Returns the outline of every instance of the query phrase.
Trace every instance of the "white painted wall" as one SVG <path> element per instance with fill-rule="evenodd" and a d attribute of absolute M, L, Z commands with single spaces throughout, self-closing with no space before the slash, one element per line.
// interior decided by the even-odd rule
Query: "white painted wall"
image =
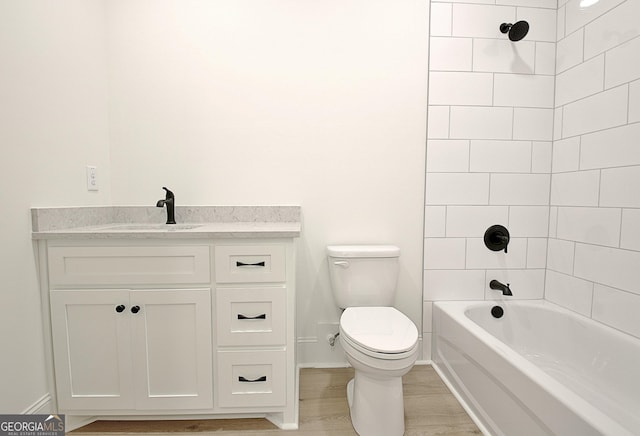
<path fill-rule="evenodd" d="M 33 246 L 31 241 L 29 207 L 36 206 L 110 204 L 110 179 L 108 141 L 105 19 L 102 0 L 67 0 L 60 2 L 33 0 L 0 0 L 0 7 L 0 138 L 2 153 L 0 179 L 0 203 L 2 210 L 0 265 L 0 387 L 0 413 L 19 413 L 28 409 L 48 393 L 45 376 L 40 299 Z M 101 191 L 89 194 L 86 189 L 85 167 L 88 163 L 99 167 Z"/>
<path fill-rule="evenodd" d="M 278 0 L 182 1 L 111 0 L 107 3 L 109 22 L 110 135 L 114 204 L 152 204 L 163 195 L 162 185 L 174 190 L 178 204 L 301 204 L 305 221 L 298 256 L 298 336 L 304 340 L 298 357 L 301 363 L 345 361 L 341 354 L 331 352 L 317 323 L 337 323 L 339 314 L 331 295 L 324 249 L 328 243 L 394 243 L 402 248 L 402 267 L 396 306 L 421 325 L 422 244 L 428 25 L 428 2 L 376 0 Z"/>

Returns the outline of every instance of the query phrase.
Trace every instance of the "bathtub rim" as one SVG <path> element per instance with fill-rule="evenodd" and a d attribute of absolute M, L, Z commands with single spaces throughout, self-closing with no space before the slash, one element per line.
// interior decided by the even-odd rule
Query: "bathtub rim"
<path fill-rule="evenodd" d="M 436 311 L 441 311 L 450 318 L 476 340 L 488 347 L 515 368 L 530 382 L 547 394 L 555 398 L 574 414 L 582 419 L 595 429 L 605 434 L 613 429 L 619 434 L 633 434 L 629 428 L 623 426 L 550 375 L 516 351 L 484 329 L 466 315 L 466 310 L 473 307 L 486 307 L 488 311 L 493 306 L 497 305 L 512 306 L 527 306 L 547 309 L 577 318 L 582 321 L 595 324 L 600 328 L 606 328 L 615 334 L 629 336 L 625 333 L 546 300 L 458 300 L 448 301 L 434 301 L 433 330 L 434 337 L 432 354 L 433 354 L 432 366 L 484 434 L 492 434 L 461 393 L 459 393 L 455 383 L 449 380 L 444 369 L 440 367 L 436 360 L 438 339 L 438 329 L 436 325 Z"/>

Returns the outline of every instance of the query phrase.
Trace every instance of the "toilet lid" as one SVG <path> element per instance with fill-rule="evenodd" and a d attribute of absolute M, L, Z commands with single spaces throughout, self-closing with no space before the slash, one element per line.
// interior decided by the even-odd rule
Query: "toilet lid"
<path fill-rule="evenodd" d="M 415 347 L 418 339 L 418 331 L 413 322 L 405 315 L 393 307 L 349 307 L 343 313 L 340 320 L 341 331 L 350 340 L 366 349 L 379 353 L 393 354 L 406 352 Z"/>

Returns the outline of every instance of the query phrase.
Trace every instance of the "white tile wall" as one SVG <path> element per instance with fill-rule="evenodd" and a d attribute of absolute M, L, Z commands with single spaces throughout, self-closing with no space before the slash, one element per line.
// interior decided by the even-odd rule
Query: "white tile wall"
<path fill-rule="evenodd" d="M 469 38 L 454 38 L 432 37 L 430 40 L 430 71 L 472 71 L 472 44 L 473 40 Z"/>
<path fill-rule="evenodd" d="M 509 217 L 508 219 L 510 234 L 515 237 L 524 237 L 547 238 L 549 229 L 549 207 L 545 206 L 511 206 L 509 209 Z"/>
<path fill-rule="evenodd" d="M 593 283 L 588 281 L 579 279 L 575 277 L 549 270 L 546 274 L 545 293 L 545 298 L 548 300 L 586 316 L 591 316 L 591 311 L 593 300 Z"/>
<path fill-rule="evenodd" d="M 488 227 L 496 223 L 503 223 L 508 222 L 509 216 L 509 208 L 505 206 L 447 206 L 447 214 L 446 237 L 482 237 Z"/>
<path fill-rule="evenodd" d="M 574 276 L 597 283 L 603 284 L 605 283 L 613 287 L 640 295 L 640 289 L 638 285 L 640 278 L 640 252 L 635 251 L 625 250 L 588 244 L 576 243 L 574 264 Z"/>
<path fill-rule="evenodd" d="M 553 100 L 554 76 L 515 74 L 495 74 L 494 77 L 495 88 L 494 93 L 494 104 L 498 106 L 519 106 L 543 108 L 553 108 Z"/>
<path fill-rule="evenodd" d="M 552 166 L 552 141 L 533 141 L 532 146 L 532 167 L 531 169 L 533 173 L 550 173 Z"/>
<path fill-rule="evenodd" d="M 450 106 L 429 106 L 428 111 L 428 133 L 427 131 L 428 138 L 449 138 L 449 122 Z"/>
<path fill-rule="evenodd" d="M 620 240 L 620 231 L 621 209 L 617 208 L 562 207 L 558 208 L 557 225 L 557 237 L 561 239 L 615 247 L 619 246 Z"/>
<path fill-rule="evenodd" d="M 640 79 L 630 83 L 629 86 L 629 116 L 628 123 L 640 122 Z"/>
<path fill-rule="evenodd" d="M 640 124 L 628 124 L 620 127 L 609 129 L 575 138 L 580 144 L 580 151 L 579 169 L 589 169 L 613 167 L 632 165 L 640 165 L 640 147 L 638 147 L 638 138 L 640 138 Z"/>
<path fill-rule="evenodd" d="M 556 76 L 556 86 L 555 105 L 560 106 L 572 102 L 597 93 L 603 91 L 604 87 L 604 55 L 600 55 L 586 62 L 577 65 L 561 73 Z"/>
<path fill-rule="evenodd" d="M 471 269 L 521 269 L 526 267 L 527 242 L 526 238 L 511 238 L 508 247 L 508 252 L 506 255 L 503 251 L 495 252 L 491 251 L 486 248 L 483 238 L 467 238 L 466 268 Z"/>
<path fill-rule="evenodd" d="M 548 205 L 549 197 L 550 177 L 545 174 L 502 174 L 496 173 L 491 175 L 490 198 L 490 204 L 499 205 Z"/>
<path fill-rule="evenodd" d="M 495 3 L 499 5 L 524 6 L 542 8 L 552 9 L 555 11 L 557 7 L 557 0 L 496 0 Z M 493 3 L 493 2 L 487 1 L 487 3 Z"/>
<path fill-rule="evenodd" d="M 470 159 L 470 145 L 468 140 L 442 140 L 430 139 L 427 143 L 427 172 L 468 172 Z"/>
<path fill-rule="evenodd" d="M 566 105 L 563 111 L 563 137 L 568 137 L 596 131 L 626 124 L 627 118 L 628 85 L 624 85 L 588 97 Z"/>
<path fill-rule="evenodd" d="M 620 247 L 626 249 L 640 251 L 640 209 L 624 209 L 622 212 L 621 234 Z"/>
<path fill-rule="evenodd" d="M 535 70 L 535 59 L 536 43 L 525 40 L 520 41 L 516 45 L 508 40 L 504 35 L 498 39 L 491 39 L 473 38 L 473 57 L 472 59 L 474 71 L 501 73 L 509 73 L 532 74 Z"/>
<path fill-rule="evenodd" d="M 452 5 L 449 3 L 443 3 L 431 2 L 430 19 L 430 36 L 451 36 L 452 22 Z"/>
<path fill-rule="evenodd" d="M 551 181 L 551 194 L 550 201 L 551 205 L 578 206 L 598 206 L 600 171 L 581 171 L 579 172 L 573 172 L 553 174 Z"/>
<path fill-rule="evenodd" d="M 631 207 L 640 208 L 640 177 L 640 166 L 633 166 L 629 167 L 625 167 L 605 169 L 601 170 L 600 205 L 607 207 Z"/>
<path fill-rule="evenodd" d="M 466 247 L 466 240 L 463 238 L 426 238 L 424 248 L 425 256 L 424 254 L 425 269 L 465 269 Z"/>
<path fill-rule="evenodd" d="M 528 172 L 531 170 L 532 148 L 532 143 L 528 141 L 471 140 L 470 163 L 469 169 L 473 172 Z"/>
<path fill-rule="evenodd" d="M 501 107 L 484 107 L 452 106 L 450 116 L 450 125 L 449 129 L 451 138 L 458 138 L 507 139 L 511 139 L 513 128 L 512 124 L 513 118 L 513 108 Z"/>
<path fill-rule="evenodd" d="M 548 240 L 548 249 L 547 268 L 550 270 L 571 275 L 573 272 L 575 246 L 574 242 L 551 238 Z"/>
<path fill-rule="evenodd" d="M 509 23 L 515 22 L 516 14 L 516 8 L 504 6 L 463 4 L 453 4 L 453 20 L 452 35 L 456 36 L 480 38 L 504 38 L 499 29 L 500 24 L 504 22 Z"/>
<path fill-rule="evenodd" d="M 429 101 L 435 105 L 471 105 L 486 106 L 492 104 L 493 96 L 493 75 L 489 73 L 461 72 L 438 72 L 432 71 L 429 78 Z"/>
<path fill-rule="evenodd" d="M 570 0 L 565 4 L 566 12 L 566 16 L 565 20 L 566 24 L 566 33 L 569 34 L 579 29 L 601 17 L 609 11 L 625 1 L 626 0 L 612 0 L 600 1 L 587 8 L 580 7 L 580 0 Z"/>
<path fill-rule="evenodd" d="M 432 2 L 432 19 L 451 20 L 451 28 L 440 22 L 432 32 L 430 56 L 429 121 L 425 210 L 425 257 L 424 302 L 446 299 L 494 299 L 503 297 L 487 285 L 492 278 L 511 283 L 515 298 L 542 298 L 547 257 L 547 238 L 549 226 L 549 203 L 554 111 L 556 16 L 557 0 L 491 0 Z M 502 224 L 510 229 L 512 236 L 507 253 L 488 251 L 483 242 L 484 231 L 493 224 Z M 529 20 L 531 32 L 523 41 L 514 44 L 498 30 L 502 22 L 514 22 L 516 18 Z"/>
<path fill-rule="evenodd" d="M 545 298 L 598 321 L 639 337 L 640 289 L 640 95 L 640 0 L 604 0 L 587 9 L 579 6 L 580 0 L 433 0 L 432 5 L 432 43 L 430 66 L 431 88 L 429 99 L 429 121 L 425 210 L 425 304 L 442 299 L 485 299 L 504 298 L 488 288 L 488 282 L 494 278 L 511 284 L 515 298 Z M 508 227 L 512 235 L 509 253 L 491 252 L 483 246 L 483 229 L 496 222 Z M 526 18 L 532 27 L 529 36 L 514 44 L 497 30 L 500 23 Z"/>
<path fill-rule="evenodd" d="M 556 71 L 559 73 L 579 64 L 583 61 L 583 43 L 584 45 L 583 31 L 579 30 L 569 35 L 565 38 L 560 40 L 557 44 Z"/>
<path fill-rule="evenodd" d="M 425 206 L 425 227 L 424 234 L 425 238 L 438 237 L 446 237 L 446 218 L 447 206 Z"/>
<path fill-rule="evenodd" d="M 579 136 L 555 141 L 553 145 L 552 170 L 555 173 L 573 171 L 577 171 L 580 166 L 580 154 L 581 139 Z"/>
<path fill-rule="evenodd" d="M 640 323 L 638 323 L 638 314 L 640 310 L 640 298 L 638 295 L 626 292 L 622 292 L 616 289 L 596 284 L 594 287 L 593 318 L 608 325 L 636 336 L 640 338 Z"/>
<path fill-rule="evenodd" d="M 555 65 L 556 43 L 550 43 L 538 42 L 535 46 L 535 66 L 534 70 L 535 74 L 554 75 L 555 73 Z"/>
<path fill-rule="evenodd" d="M 640 35 L 640 23 L 637 18 L 640 17 L 640 2 L 631 0 L 622 2 L 620 5 L 610 10 L 585 26 L 584 35 L 585 40 L 584 45 L 585 50 L 584 54 L 587 59 L 611 49 L 639 35 Z M 612 1 L 604 1 L 602 2 L 611 5 Z M 615 52 L 617 50 L 612 50 L 608 55 Z"/>
<path fill-rule="evenodd" d="M 543 109 L 515 107 L 514 112 L 513 139 L 551 140 L 553 135 L 553 109 Z"/>
<path fill-rule="evenodd" d="M 489 196 L 489 174 L 455 173 L 428 173 L 426 183 L 426 205 L 446 205 L 450 204 L 463 205 L 475 205 L 488 204 Z"/>
<path fill-rule="evenodd" d="M 547 238 L 528 238 L 527 243 L 527 254 L 526 269 L 533 269 L 544 270 L 546 266 L 547 252 Z M 537 289 L 536 292 L 542 292 L 543 288 Z"/>
<path fill-rule="evenodd" d="M 640 36 L 619 46 L 614 48 L 606 53 L 605 84 L 605 88 L 610 88 L 614 86 L 632 81 L 640 77 L 640 59 L 638 59 L 637 54 L 640 50 Z M 638 17 L 634 17 L 636 20 Z"/>
<path fill-rule="evenodd" d="M 484 291 L 488 284 L 485 279 L 485 270 L 444 270 L 430 269 L 425 271 L 424 280 L 425 291 L 424 296 L 425 300 L 480 300 L 484 299 Z"/>
<path fill-rule="evenodd" d="M 526 20 L 531 24 L 530 29 L 526 37 L 527 40 L 554 42 L 556 41 L 556 10 L 530 7 L 519 7 L 517 10 L 517 20 Z"/>

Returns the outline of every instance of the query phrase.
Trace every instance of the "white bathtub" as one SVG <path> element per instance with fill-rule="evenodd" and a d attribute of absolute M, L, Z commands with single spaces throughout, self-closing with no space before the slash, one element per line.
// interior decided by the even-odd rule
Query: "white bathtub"
<path fill-rule="evenodd" d="M 546 301 L 537 300 L 500 302 L 434 302 L 433 362 L 435 368 L 485 433 L 493 435 L 581 435 L 640 435 L 640 340 L 605 326 Z M 496 304 L 504 308 L 504 317 L 494 319 L 490 310 Z"/>

